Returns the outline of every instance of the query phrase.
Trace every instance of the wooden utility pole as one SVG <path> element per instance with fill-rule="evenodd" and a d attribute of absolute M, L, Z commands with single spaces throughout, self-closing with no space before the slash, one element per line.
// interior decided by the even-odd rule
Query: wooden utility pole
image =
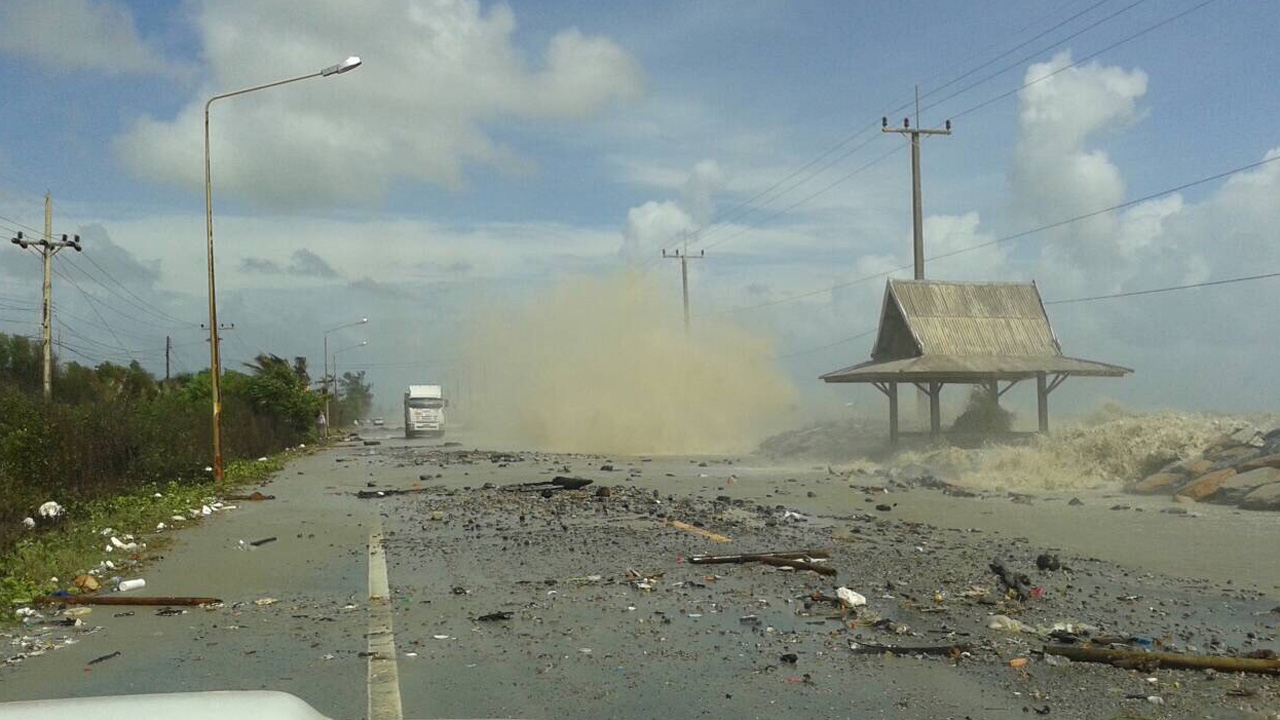
<path fill-rule="evenodd" d="M 915 105 L 916 127 L 912 128 L 910 118 L 904 118 L 902 128 L 889 128 L 887 117 L 882 117 L 882 132 L 909 135 L 911 146 L 913 218 L 913 256 L 914 280 L 925 280 L 925 264 L 923 230 L 922 187 L 920 161 L 920 135 L 951 135 L 951 120 L 946 120 L 945 129 L 921 129 L 919 117 L 919 94 L 917 85 Z M 917 420 L 922 427 L 927 412 L 929 417 L 931 433 L 936 434 L 939 421 L 939 393 L 917 389 Z"/>
<path fill-rule="evenodd" d="M 677 249 L 670 253 L 665 249 L 662 250 L 662 258 L 679 259 L 681 263 L 681 270 L 683 301 L 683 312 L 686 336 L 690 329 L 690 308 L 688 274 L 688 260 L 693 259 L 705 259 L 705 250 L 700 251 L 698 255 L 690 256 L 688 249 L 688 238 L 687 233 L 682 233 L 683 250 Z"/>
<path fill-rule="evenodd" d="M 82 251 L 78 234 L 71 240 L 64 234 L 56 243 L 52 238 L 52 208 L 51 193 L 45 192 L 45 215 L 44 236 L 41 240 L 32 241 L 25 238 L 23 232 L 18 232 L 16 237 L 12 238 L 12 242 L 25 250 L 35 246 L 42 257 L 43 272 L 42 311 L 42 378 L 43 396 L 46 401 L 50 401 L 52 396 L 53 358 L 51 279 L 52 273 L 52 259 L 62 248 L 69 247 L 78 252 Z"/>
<path fill-rule="evenodd" d="M 172 348 L 171 337 L 167 335 L 165 342 L 165 382 L 168 383 L 170 379 L 170 369 L 171 367 L 170 360 Z"/>
<path fill-rule="evenodd" d="M 910 118 L 904 118 L 902 128 L 890 128 L 886 117 L 882 119 L 882 132 L 903 134 L 910 136 L 912 156 L 913 239 L 914 277 L 917 280 L 924 280 L 924 248 L 922 223 L 923 219 L 920 159 L 920 135 L 951 135 L 951 120 L 946 120 L 945 129 L 920 129 L 919 124 L 919 95 L 917 86 L 916 93 L 916 128 L 911 128 Z"/>

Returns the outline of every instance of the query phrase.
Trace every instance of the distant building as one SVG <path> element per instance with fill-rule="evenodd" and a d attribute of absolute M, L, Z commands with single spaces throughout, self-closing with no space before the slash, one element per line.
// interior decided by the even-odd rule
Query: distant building
<path fill-rule="evenodd" d="M 888 280 L 876 342 L 869 361 L 823 375 L 820 379 L 829 383 L 870 383 L 889 398 L 890 441 L 898 442 L 898 384 L 910 383 L 929 396 L 931 435 L 941 433 L 939 397 L 946 384 L 986 385 L 997 398 L 1021 380 L 1036 379 L 1039 431 L 1048 432 L 1048 395 L 1070 376 L 1120 377 L 1132 372 L 1130 368 L 1064 356 L 1035 283 L 957 282 L 925 280 Z"/>

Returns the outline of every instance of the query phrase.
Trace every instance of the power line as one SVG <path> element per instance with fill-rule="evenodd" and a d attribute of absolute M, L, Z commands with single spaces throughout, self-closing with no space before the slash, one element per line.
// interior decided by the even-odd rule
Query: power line
<path fill-rule="evenodd" d="M 901 151 L 907 146 L 901 145 L 895 147 L 858 167 L 852 171 L 838 178 L 822 188 L 798 201 L 776 211 L 759 222 L 754 226 L 745 227 L 733 234 L 708 245 L 703 249 L 710 249 L 735 239 L 762 226 L 783 215 L 797 207 L 827 192 L 856 175 L 879 163 L 888 157 Z"/>
<path fill-rule="evenodd" d="M 121 349 L 132 359 L 136 360 L 129 351 L 119 339 L 115 332 L 102 316 L 94 304 L 94 299 L 78 285 L 73 278 L 66 274 L 55 268 L 54 271 L 61 277 L 71 283 L 74 288 L 84 296 L 90 307 L 99 320 Z"/>
<path fill-rule="evenodd" d="M 1045 305 L 1061 305 L 1140 296 L 1239 283 L 1280 277 L 1280 272 L 1270 273 L 1171 286 L 1141 290 L 1066 299 L 1045 302 Z"/>
<path fill-rule="evenodd" d="M 139 309 L 164 322 L 175 322 L 181 325 L 198 326 L 198 323 L 182 320 L 166 313 L 153 306 L 135 294 L 103 269 L 90 257 L 90 262 L 109 279 L 126 292 L 128 296 L 123 295 L 74 262 L 68 262 L 67 264 L 111 294 L 130 305 Z"/>
<path fill-rule="evenodd" d="M 1026 88 L 1043 81 L 1177 20 L 1215 1 L 1204 0 L 1198 4 L 1179 12 L 1052 72 L 973 106 L 959 113 L 951 114 L 951 120 L 971 113 L 1017 93 Z M 943 98 L 925 106 L 922 110 L 927 110 L 958 96 L 1032 59 L 1047 50 L 1052 49 L 1116 17 L 1146 0 L 1136 0 L 1128 5 L 1094 22 L 1047 47 L 1043 48 L 972 83 Z M 789 211 L 837 185 L 857 173 L 851 173 L 804 200 L 788 206 L 783 212 Z M 774 197 L 769 203 L 810 179 L 833 163 L 829 163 L 808 178 Z M 745 228 L 732 236 L 707 246 L 709 248 L 750 232 L 751 228 Z M 950 82 L 923 94 L 923 98 L 950 84 Z M 869 143 L 869 141 L 840 156 L 845 157 Z M 698 239 L 703 240 L 719 228 L 713 228 L 710 232 L 701 235 Z M 870 128 L 863 128 L 845 141 L 862 134 Z M 907 104 L 889 113 L 894 114 L 910 104 Z M 776 213 L 765 220 L 771 220 L 782 213 Z M 805 166 L 811 166 L 816 160 Z"/>
<path fill-rule="evenodd" d="M 778 199 L 783 195 L 806 183 L 840 160 L 854 153 L 871 143 L 871 139 L 856 146 L 830 161 L 800 181 L 783 190 L 759 206 L 750 205 L 862 135 L 874 129 L 876 124 L 872 121 L 791 173 L 745 201 L 737 205 L 713 224 L 718 226 L 698 235 L 694 244 L 715 234 L 725 223 L 745 217 Z M 930 109 L 1020 65 L 1027 60 L 1056 47 L 1112 19 L 1147 0 L 1136 0 L 1130 4 L 1039 50 L 1023 59 L 1002 68 L 924 108 Z M 944 89 L 1073 21 L 1111 0 L 1100 0 L 1082 11 L 1071 16 L 1024 42 L 928 91 L 915 100 L 924 99 Z M 910 107 L 913 101 L 909 101 L 884 114 L 893 115 Z M 736 212 L 745 208 L 745 212 Z"/>
<path fill-rule="evenodd" d="M 988 106 L 1069 69 L 1075 67 L 1096 57 L 1175 21 L 1216 1 L 1217 0 L 1204 0 L 1198 4 L 1147 27 L 1086 56 L 1082 57 L 1063 67 L 1011 90 L 1007 91 L 962 111 L 958 113 L 951 114 L 951 119 L 957 119 Z M 953 97 L 953 94 L 929 106 L 930 108 Z"/>
<path fill-rule="evenodd" d="M 848 343 L 878 332 L 878 328 L 873 328 L 856 334 L 824 345 L 803 350 L 783 355 L 776 356 L 776 359 L 787 359 L 810 354 Z"/>
<path fill-rule="evenodd" d="M 927 257 L 930 262 L 978 250 L 987 247 L 1019 239 L 1126 208 L 1157 198 L 1264 166 L 1280 160 L 1280 154 L 1269 158 L 1208 176 L 1105 208 L 988 241 Z M 909 269 L 913 265 L 905 265 L 818 289 L 755 304 L 715 311 L 719 314 L 738 312 L 782 304 L 847 287 Z"/>

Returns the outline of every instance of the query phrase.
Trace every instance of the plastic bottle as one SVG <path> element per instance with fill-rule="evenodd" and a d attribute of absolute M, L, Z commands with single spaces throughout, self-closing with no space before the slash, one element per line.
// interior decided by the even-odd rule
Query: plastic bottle
<path fill-rule="evenodd" d="M 118 591 L 123 592 L 138 589 L 144 587 L 146 583 L 145 579 L 140 578 L 136 579 L 124 580 L 118 584 L 117 589 Z"/>

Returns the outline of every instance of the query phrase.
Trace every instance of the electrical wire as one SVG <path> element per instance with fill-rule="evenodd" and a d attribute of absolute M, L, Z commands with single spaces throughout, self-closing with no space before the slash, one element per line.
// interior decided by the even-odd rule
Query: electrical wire
<path fill-rule="evenodd" d="M 878 332 L 878 328 L 873 328 L 842 339 L 816 347 L 777 356 L 776 359 L 787 359 L 807 355 L 842 345 Z"/>
<path fill-rule="evenodd" d="M 73 268 L 111 294 L 130 305 L 147 313 L 159 321 L 176 323 L 180 326 L 187 326 L 198 327 L 199 324 L 177 318 L 158 309 L 135 294 L 98 265 L 92 258 L 87 258 L 100 272 L 127 293 L 127 296 L 122 294 L 74 262 L 68 257 L 65 264 Z"/>
<path fill-rule="evenodd" d="M 1074 298 L 1051 301 L 1046 301 L 1044 305 L 1063 305 L 1157 294 L 1246 282 L 1280 277 L 1280 272 L 1272 272 L 1263 274 L 1238 277 L 1195 283 L 1108 294 Z"/>
<path fill-rule="evenodd" d="M 762 204 L 730 218 L 736 211 L 755 202 L 858 137 L 874 129 L 877 123 L 872 121 L 784 178 L 772 184 L 763 191 L 734 207 L 722 218 L 716 220 L 713 227 L 706 232 L 697 234 L 691 245 L 705 240 L 731 220 L 741 219 L 809 181 L 835 163 L 869 144 L 872 140 L 862 143 L 827 163 L 800 181 L 783 190 Z M 1101 0 L 1082 11 L 1071 16 L 1024 42 L 928 91 L 916 99 L 906 102 L 883 115 L 894 115 L 911 107 L 913 103 L 931 96 L 1058 29 L 1110 0 Z M 941 103 L 958 96 L 1014 68 L 1031 59 L 1111 20 L 1148 0 L 1135 0 L 1124 7 L 1084 27 L 1020 60 L 1006 66 L 922 109 L 930 109 Z"/>
<path fill-rule="evenodd" d="M 94 304 L 95 299 L 80 287 L 78 283 L 72 278 L 55 267 L 52 270 L 65 280 L 71 283 L 74 288 L 84 296 L 90 307 L 105 329 L 109 332 L 116 343 L 130 358 L 136 360 L 129 352 L 129 351 L 119 339 L 115 332 L 102 316 Z"/>
<path fill-rule="evenodd" d="M 1272 157 L 1211 175 L 1105 208 L 980 243 L 967 246 L 951 251 L 927 257 L 926 261 L 935 261 L 952 257 L 991 246 L 1017 240 L 1084 220 L 1127 208 L 1157 198 L 1264 166 L 1280 160 L 1280 154 Z M 822 288 L 756 304 L 725 309 L 712 313 L 717 314 L 741 312 L 786 303 L 843 288 L 912 268 L 912 263 Z"/>

